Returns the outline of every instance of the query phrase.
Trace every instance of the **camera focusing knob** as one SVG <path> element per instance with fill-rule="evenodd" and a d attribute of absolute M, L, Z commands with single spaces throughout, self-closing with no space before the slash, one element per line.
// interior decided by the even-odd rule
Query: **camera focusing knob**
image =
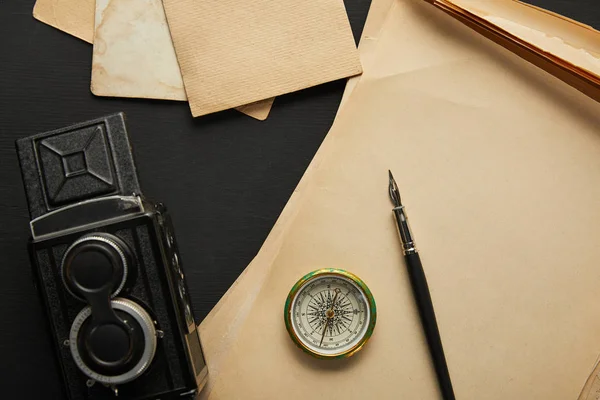
<path fill-rule="evenodd" d="M 110 297 L 115 297 L 123 288 L 127 280 L 129 270 L 133 261 L 133 256 L 126 243 L 116 236 L 104 233 L 94 233 L 82 237 L 75 241 L 66 251 L 61 264 L 61 273 L 64 285 L 73 296 L 81 300 L 87 297 L 85 294 L 106 290 L 110 293 Z"/>
<path fill-rule="evenodd" d="M 92 313 L 92 307 L 86 307 L 76 317 L 71 327 L 69 342 L 70 350 L 76 365 L 85 375 L 94 380 L 105 384 L 116 385 L 132 381 L 144 373 L 152 361 L 156 350 L 157 334 L 152 318 L 142 307 L 130 300 L 121 298 L 111 300 L 111 307 L 122 324 L 110 321 L 98 323 Z"/>

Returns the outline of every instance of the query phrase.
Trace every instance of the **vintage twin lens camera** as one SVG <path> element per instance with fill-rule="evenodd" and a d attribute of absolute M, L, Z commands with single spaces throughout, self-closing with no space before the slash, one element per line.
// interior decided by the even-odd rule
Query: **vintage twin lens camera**
<path fill-rule="evenodd" d="M 207 370 L 169 215 L 163 205 L 150 202 L 142 196 L 122 113 L 19 140 L 16 144 L 31 217 L 30 253 L 37 285 L 44 305 L 68 397 L 73 400 L 122 398 L 136 400 L 191 398 L 199 392 L 207 379 Z"/>

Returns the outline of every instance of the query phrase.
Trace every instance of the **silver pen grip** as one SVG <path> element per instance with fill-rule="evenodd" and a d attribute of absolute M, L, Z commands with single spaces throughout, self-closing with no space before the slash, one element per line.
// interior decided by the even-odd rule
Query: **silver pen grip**
<path fill-rule="evenodd" d="M 402 206 L 395 207 L 393 210 L 395 216 L 400 237 L 402 243 L 402 247 L 404 255 L 407 255 L 417 253 L 417 249 L 408 220 L 406 216 L 405 207 L 401 205 Z"/>

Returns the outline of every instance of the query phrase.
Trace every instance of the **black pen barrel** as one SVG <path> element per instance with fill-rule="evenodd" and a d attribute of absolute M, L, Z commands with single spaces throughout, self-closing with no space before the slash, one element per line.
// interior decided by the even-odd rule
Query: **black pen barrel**
<path fill-rule="evenodd" d="M 455 397 L 443 349 L 439 331 L 431 298 L 425 274 L 420 259 L 419 254 L 417 252 L 405 255 L 406 262 L 413 291 L 424 331 L 431 355 L 441 392 L 444 400 L 455 400 Z"/>

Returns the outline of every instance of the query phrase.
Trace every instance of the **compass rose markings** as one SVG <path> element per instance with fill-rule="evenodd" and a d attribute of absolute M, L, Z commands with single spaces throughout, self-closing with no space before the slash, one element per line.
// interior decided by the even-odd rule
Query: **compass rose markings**
<path fill-rule="evenodd" d="M 296 338 L 304 348 L 315 354 L 335 355 L 336 356 L 352 350 L 354 345 L 368 338 L 369 333 L 366 328 L 370 311 L 368 293 L 362 293 L 359 287 L 343 278 L 327 278 L 317 279 L 301 288 L 292 302 L 290 310 L 296 310 L 292 314 L 292 327 L 298 334 Z"/>

